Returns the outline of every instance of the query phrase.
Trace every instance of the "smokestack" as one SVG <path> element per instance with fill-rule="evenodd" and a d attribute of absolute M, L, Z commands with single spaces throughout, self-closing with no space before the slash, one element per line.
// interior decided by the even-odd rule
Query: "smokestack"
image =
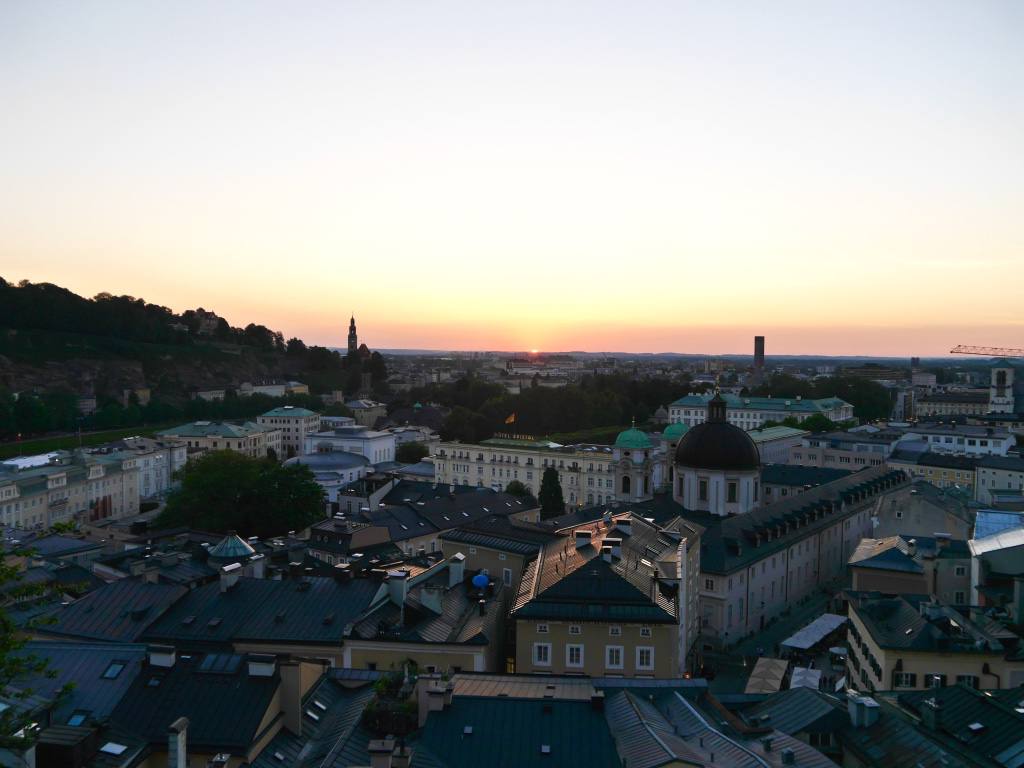
<path fill-rule="evenodd" d="M 452 588 L 462 583 L 464 579 L 465 555 L 459 552 L 451 556 L 448 564 L 449 580 L 448 587 Z"/>
<path fill-rule="evenodd" d="M 759 372 L 763 369 L 764 365 L 765 351 L 765 336 L 754 336 L 754 367 Z"/>
<path fill-rule="evenodd" d="M 232 563 L 224 566 L 220 570 L 220 592 L 225 593 L 237 585 L 243 567 L 238 563 Z"/>

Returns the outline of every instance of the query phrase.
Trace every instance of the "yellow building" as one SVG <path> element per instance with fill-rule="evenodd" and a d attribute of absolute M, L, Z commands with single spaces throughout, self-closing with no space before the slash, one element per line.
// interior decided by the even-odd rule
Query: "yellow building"
<path fill-rule="evenodd" d="M 546 545 L 524 572 L 511 616 L 516 624 L 516 673 L 579 674 L 606 677 L 682 677 L 686 670 L 687 655 L 696 635 L 696 574 L 699 569 L 699 531 L 677 519 L 674 526 L 663 528 L 627 514 L 575 528 L 570 535 Z"/>
<path fill-rule="evenodd" d="M 217 450 L 232 450 L 254 458 L 264 458 L 272 451 L 274 455 L 281 457 L 283 433 L 279 427 L 252 423 L 234 424 L 225 422 L 197 421 L 192 423 L 165 430 L 157 434 L 157 438 L 183 443 L 188 447 L 190 456 Z"/>
<path fill-rule="evenodd" d="M 867 692 L 918 690 L 961 683 L 977 689 L 1012 688 L 1024 683 L 1024 661 L 1015 650 L 1020 639 L 1004 625 L 976 611 L 966 613 L 930 600 L 926 595 L 910 595 L 884 596 L 876 592 L 849 592 L 849 614 L 847 676 L 850 685 Z"/>

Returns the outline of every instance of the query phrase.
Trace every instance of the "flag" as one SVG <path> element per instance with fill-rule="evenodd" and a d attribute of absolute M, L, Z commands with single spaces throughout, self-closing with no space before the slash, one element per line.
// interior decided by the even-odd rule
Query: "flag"
<path fill-rule="evenodd" d="M 507 424 L 514 424 L 516 420 L 516 415 L 517 414 L 513 413 L 506 418 L 504 423 Z"/>

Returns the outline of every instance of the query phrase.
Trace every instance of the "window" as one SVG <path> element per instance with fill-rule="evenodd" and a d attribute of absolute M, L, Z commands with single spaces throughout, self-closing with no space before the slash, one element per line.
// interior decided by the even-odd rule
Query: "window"
<path fill-rule="evenodd" d="M 583 666 L 583 645 L 566 645 L 566 666 L 578 668 Z"/>
<path fill-rule="evenodd" d="M 698 496 L 700 501 L 708 501 L 708 491 L 707 480 L 701 478 L 698 483 Z"/>
<path fill-rule="evenodd" d="M 898 672 L 894 676 L 894 686 L 897 688 L 915 688 L 917 684 L 917 677 L 916 673 Z"/>
<path fill-rule="evenodd" d="M 498 554 L 498 559 L 502 561 L 503 561 L 507 559 L 507 557 L 506 553 L 502 552 Z"/>
<path fill-rule="evenodd" d="M 607 669 L 623 669 L 623 646 L 606 646 L 606 656 L 605 665 Z"/>
<path fill-rule="evenodd" d="M 549 643 L 534 643 L 533 648 L 533 661 L 535 665 L 542 666 L 550 666 L 551 662 L 550 660 L 551 644 Z"/>
<path fill-rule="evenodd" d="M 964 591 L 956 591 L 954 595 L 954 602 L 956 606 L 962 606 L 966 604 L 966 597 Z"/>
<path fill-rule="evenodd" d="M 966 576 L 966 565 L 957 565 L 954 570 L 956 576 Z"/>
<path fill-rule="evenodd" d="M 581 626 L 577 625 L 569 625 L 569 635 L 581 635 Z"/>
<path fill-rule="evenodd" d="M 928 687 L 945 687 L 947 678 L 944 674 L 929 673 L 924 676 L 924 681 Z"/>
<path fill-rule="evenodd" d="M 512 573 L 511 569 L 507 568 L 503 568 L 502 578 L 503 586 L 510 587 L 512 583 Z"/>
<path fill-rule="evenodd" d="M 616 637 L 620 637 L 622 633 L 621 626 L 609 626 L 609 636 Z"/>
<path fill-rule="evenodd" d="M 113 661 L 100 676 L 104 679 L 116 679 L 126 666 L 126 662 L 120 661 Z"/>
<path fill-rule="evenodd" d="M 548 624 L 544 623 L 545 624 L 538 624 L 536 627 L 536 632 L 539 634 L 547 634 L 549 630 Z"/>
<path fill-rule="evenodd" d="M 729 482 L 727 485 L 727 502 L 731 503 L 735 503 L 737 500 L 737 482 Z"/>
<path fill-rule="evenodd" d="M 636 669 L 639 671 L 653 671 L 654 667 L 654 648 L 647 646 L 638 646 L 636 649 Z"/>
<path fill-rule="evenodd" d="M 715 588 L 715 584 L 714 580 L 710 578 L 705 578 L 704 588 L 709 591 L 713 591 Z"/>
<path fill-rule="evenodd" d="M 651 638 L 651 627 L 640 627 L 640 637 Z"/>
<path fill-rule="evenodd" d="M 965 684 L 974 689 L 978 689 L 979 685 L 979 680 L 978 676 L 970 675 L 957 675 L 956 680 L 957 684 Z"/>
<path fill-rule="evenodd" d="M 67 722 L 67 725 L 76 727 L 82 725 L 86 720 L 89 713 L 83 710 L 77 710 L 72 713 Z"/>

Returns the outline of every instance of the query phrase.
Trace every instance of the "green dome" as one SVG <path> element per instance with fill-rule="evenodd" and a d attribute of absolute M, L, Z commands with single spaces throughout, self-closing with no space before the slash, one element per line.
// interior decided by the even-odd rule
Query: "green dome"
<path fill-rule="evenodd" d="M 637 449 L 647 449 L 651 447 L 650 441 L 646 433 L 634 427 L 620 433 L 617 437 L 614 444 L 616 448 Z"/>
<path fill-rule="evenodd" d="M 680 422 L 669 425 L 663 432 L 662 435 L 663 439 L 670 441 L 675 441 L 687 432 L 689 428 L 687 424 Z"/>

